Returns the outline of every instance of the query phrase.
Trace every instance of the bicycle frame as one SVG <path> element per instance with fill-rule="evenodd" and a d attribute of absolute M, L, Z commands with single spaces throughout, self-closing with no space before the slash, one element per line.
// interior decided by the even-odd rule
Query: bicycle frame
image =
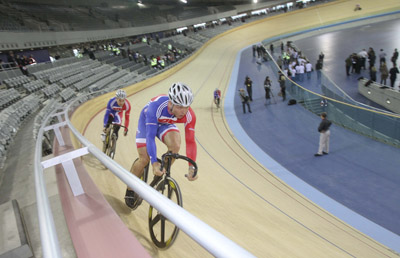
<path fill-rule="evenodd" d="M 103 151 L 104 153 L 112 158 L 114 158 L 115 153 L 116 149 L 116 143 L 117 139 L 114 139 L 113 132 L 114 134 L 114 126 L 117 124 L 112 123 L 109 127 L 108 130 L 104 144 L 103 149 Z M 117 125 L 119 126 L 124 128 L 128 130 L 125 126 L 121 125 Z"/>

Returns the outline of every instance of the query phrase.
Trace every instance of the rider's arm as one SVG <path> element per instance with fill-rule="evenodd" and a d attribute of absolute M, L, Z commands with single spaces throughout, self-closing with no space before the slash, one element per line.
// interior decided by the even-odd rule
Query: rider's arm
<path fill-rule="evenodd" d="M 111 109 L 112 111 L 111 104 L 112 100 L 111 98 L 108 102 L 106 110 L 104 117 L 103 125 L 104 129 L 106 127 L 109 120 L 109 116 L 111 113 Z"/>
<path fill-rule="evenodd" d="M 186 156 L 193 160 L 194 161 L 196 161 L 197 151 L 197 145 L 195 139 L 195 130 L 196 118 L 195 114 L 191 108 L 190 107 L 187 116 L 189 115 L 190 116 L 190 120 L 185 124 L 185 131 L 186 151 Z"/>
<path fill-rule="evenodd" d="M 156 114 L 157 109 L 158 105 L 153 105 L 153 103 L 150 103 L 148 109 L 147 108 L 146 121 L 146 140 L 147 152 L 150 158 L 151 164 L 157 162 L 157 152 L 155 139 L 156 137 L 158 126 L 158 120 Z"/>
<path fill-rule="evenodd" d="M 129 126 L 129 120 L 130 116 L 131 106 L 130 102 L 126 99 L 124 105 L 126 109 L 125 110 L 125 121 L 124 123 L 125 127 L 125 131 L 127 131 Z"/>
<path fill-rule="evenodd" d="M 195 139 L 195 131 L 196 117 L 192 109 L 190 107 L 187 116 L 189 118 L 187 123 L 185 125 L 185 130 L 186 152 L 186 156 L 193 160 L 194 161 L 196 161 L 197 151 L 197 145 Z M 197 177 L 193 177 L 194 173 L 194 168 L 189 162 L 189 173 L 187 174 L 187 178 L 189 181 L 193 181 L 197 179 L 198 175 L 195 176 Z"/>

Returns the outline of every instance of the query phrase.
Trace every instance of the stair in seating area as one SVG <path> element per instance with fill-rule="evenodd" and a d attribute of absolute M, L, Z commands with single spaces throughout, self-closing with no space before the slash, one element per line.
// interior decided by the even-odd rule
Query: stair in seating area
<path fill-rule="evenodd" d="M 324 107 L 322 106 L 321 105 L 321 98 L 315 98 L 313 99 L 309 99 L 306 101 L 299 101 L 299 104 L 303 105 L 304 107 L 315 114 L 319 115 L 320 114 L 324 111 Z"/>
<path fill-rule="evenodd" d="M 23 258 L 34 257 L 30 244 L 29 239 L 24 220 L 22 215 L 17 200 L 11 200 L 0 205 L 0 217 L 2 221 L 0 221 L 0 258 L 10 258 L 8 257 Z"/>

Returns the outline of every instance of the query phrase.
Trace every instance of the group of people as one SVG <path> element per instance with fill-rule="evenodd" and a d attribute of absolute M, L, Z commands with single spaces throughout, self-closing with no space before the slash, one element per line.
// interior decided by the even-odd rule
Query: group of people
<path fill-rule="evenodd" d="M 164 69 L 165 67 L 166 66 L 176 62 L 178 60 L 185 57 L 189 52 L 189 50 L 187 49 L 182 50 L 169 45 L 168 46 L 168 51 L 167 51 L 162 55 L 156 55 L 158 56 L 153 55 L 148 58 L 144 53 L 143 55 L 137 51 L 131 50 L 129 47 L 127 50 L 127 54 L 130 61 L 133 61 L 137 63 L 142 63 L 147 66 L 150 62 L 151 67 L 155 69 Z"/>
<path fill-rule="evenodd" d="M 304 56 L 303 56 L 301 51 L 297 51 L 288 41 L 287 46 L 286 52 L 283 47 L 283 42 L 281 46 L 282 55 L 278 56 L 277 63 L 285 75 L 293 79 L 293 80 L 304 81 L 304 78 L 311 79 L 311 75 L 314 70 L 313 66 L 309 60 Z M 321 73 L 323 66 L 324 54 L 325 53 L 321 52 L 318 57 L 317 63 L 315 65 L 315 69 L 317 72 L 317 78 L 320 79 L 321 77 Z"/>
<path fill-rule="evenodd" d="M 24 75 L 28 75 L 28 71 L 27 68 L 29 65 L 33 65 L 37 63 L 33 56 L 34 55 L 29 55 L 29 57 L 26 55 L 18 55 L 20 54 L 15 55 L 13 51 L 9 51 L 7 55 L 7 62 L 4 62 L 4 61 L 0 59 L 0 70 L 5 70 L 15 68 L 19 68 Z"/>
<path fill-rule="evenodd" d="M 347 77 L 352 73 L 360 74 L 362 69 L 367 70 L 367 60 L 370 67 L 368 67 L 370 79 L 375 82 L 378 82 L 377 76 L 378 70 L 380 74 L 380 78 L 379 83 L 385 85 L 386 85 L 388 77 L 390 80 L 390 87 L 394 88 L 397 77 L 399 70 L 397 66 L 397 62 L 399 55 L 397 48 L 395 48 L 391 56 L 390 60 L 387 60 L 387 55 L 383 48 L 377 54 L 375 51 L 371 46 L 367 52 L 364 48 L 358 53 L 353 53 L 345 60 L 346 72 Z M 379 62 L 379 67 L 375 66 L 377 59 Z M 388 68 L 389 61 L 391 64 L 391 69 Z"/>
<path fill-rule="evenodd" d="M 153 68 L 158 69 L 162 69 L 171 64 L 182 58 L 186 57 L 191 52 L 187 48 L 183 49 L 178 48 L 170 44 L 167 45 L 167 49 L 164 54 L 158 55 L 151 55 L 150 57 L 145 54 L 131 48 L 130 46 L 136 44 L 143 42 L 150 46 L 151 37 L 144 37 L 140 40 L 114 41 L 102 44 L 95 44 L 88 46 L 77 46 L 76 48 L 79 52 L 82 52 L 81 55 L 88 55 L 91 59 L 95 60 L 95 52 L 98 50 L 107 51 L 111 54 L 117 56 L 123 56 L 136 63 L 141 63 L 145 65 L 145 66 L 149 65 Z M 158 37 L 156 37 L 156 41 L 160 43 Z M 80 50 L 83 49 L 83 52 Z"/>
<path fill-rule="evenodd" d="M 252 48 L 253 57 L 262 58 L 266 58 L 266 51 L 265 47 L 261 44 L 257 44 L 259 45 L 253 45 Z"/>
<path fill-rule="evenodd" d="M 157 138 L 165 144 L 170 152 L 175 153 L 179 153 L 181 140 L 180 132 L 175 123 L 183 123 L 185 126 L 186 156 L 195 161 L 197 154 L 197 147 L 195 139 L 195 133 L 196 117 L 194 112 L 191 107 L 193 100 L 193 95 L 191 89 L 183 83 L 177 82 L 170 87 L 167 95 L 163 94 L 153 97 L 143 108 L 139 116 L 136 134 L 136 145 L 139 158 L 131 167 L 131 173 L 140 178 L 142 176 L 145 166 L 151 163 L 154 176 L 162 176 L 165 172 L 157 158 L 157 151 L 155 138 Z M 106 111 L 104 116 L 103 133 L 107 133 L 110 129 L 110 125 L 114 124 L 114 132 L 118 139 L 118 132 L 122 123 L 123 112 L 125 112 L 125 124 L 124 136 L 126 136 L 128 131 L 130 117 L 131 105 L 124 90 L 120 89 L 116 93 L 115 97 L 111 98 L 108 102 Z M 125 200 L 126 205 L 133 209 L 137 208 L 142 201 L 141 197 L 127 186 Z M 194 167 L 189 165 L 187 177 L 190 182 L 197 179 L 194 175 Z"/>
<path fill-rule="evenodd" d="M 244 82 L 245 88 L 240 88 L 239 91 L 239 95 L 242 103 L 243 109 L 243 113 L 246 113 L 246 106 L 249 113 L 252 113 L 250 104 L 253 100 L 253 82 L 249 76 L 246 76 Z M 273 97 L 272 88 L 272 84 L 271 80 L 269 76 L 266 76 L 264 83 L 265 98 L 266 100 L 265 105 L 267 105 L 271 104 L 271 97 Z M 280 88 L 278 95 L 281 96 L 283 101 L 287 100 L 286 99 L 286 78 L 284 74 L 280 71 L 278 73 L 278 81 Z"/>
<path fill-rule="evenodd" d="M 327 113 L 323 111 L 320 115 L 322 120 L 318 128 L 318 131 L 320 134 L 319 146 L 318 151 L 315 155 L 317 157 L 329 154 L 329 149 L 330 127 L 332 122 L 327 119 Z M 243 108 L 243 113 L 246 113 L 246 105 L 249 113 L 252 113 L 249 101 L 252 101 L 252 81 L 247 75 L 244 83 L 247 88 L 247 94 L 243 87 L 239 89 L 239 93 L 241 100 Z M 283 102 L 286 98 L 286 87 L 285 85 L 286 77 L 280 70 L 278 73 L 278 82 L 280 86 L 280 90 L 279 95 L 283 97 Z M 272 84 L 269 76 L 266 76 L 264 83 L 265 95 L 266 100 L 266 104 L 270 104 L 271 94 L 272 94 L 271 89 Z"/>

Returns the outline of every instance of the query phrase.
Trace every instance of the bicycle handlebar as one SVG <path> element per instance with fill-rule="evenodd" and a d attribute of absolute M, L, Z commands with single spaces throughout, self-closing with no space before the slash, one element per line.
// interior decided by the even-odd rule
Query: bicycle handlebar
<path fill-rule="evenodd" d="M 163 154 L 161 158 L 161 168 L 160 168 L 162 171 L 165 165 L 165 158 L 167 158 L 172 159 L 170 158 L 178 159 L 182 159 L 188 161 L 194 168 L 194 172 L 193 177 L 196 177 L 198 169 L 196 162 L 189 158 L 185 156 L 181 155 L 180 155 L 176 153 L 166 152 L 168 153 Z"/>
<path fill-rule="evenodd" d="M 130 130 L 126 127 L 122 125 L 114 124 L 116 123 L 112 123 L 109 125 L 115 126 L 113 125 L 117 125 L 126 129 L 127 132 Z"/>
<path fill-rule="evenodd" d="M 127 132 L 128 130 L 129 132 L 128 128 L 122 125 L 118 125 L 121 127 L 125 128 Z"/>

